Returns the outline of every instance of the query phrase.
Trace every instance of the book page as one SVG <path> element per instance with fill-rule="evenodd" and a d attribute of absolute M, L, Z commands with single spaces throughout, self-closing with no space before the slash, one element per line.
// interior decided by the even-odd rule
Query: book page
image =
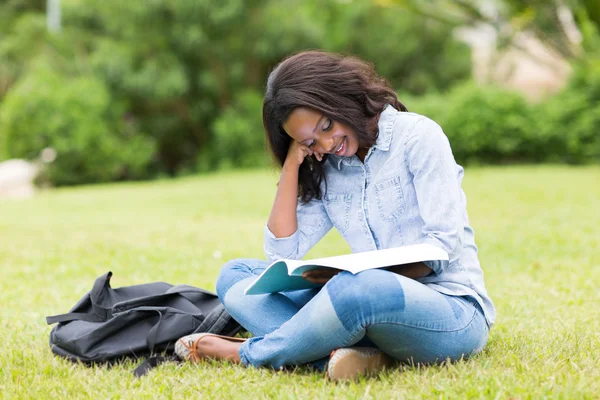
<path fill-rule="evenodd" d="M 320 267 L 329 267 L 348 271 L 354 274 L 365 270 L 424 261 L 439 260 L 448 260 L 448 255 L 444 250 L 429 244 L 418 244 L 413 245 L 381 250 L 373 251 L 309 260 L 297 264 L 287 262 L 289 274 L 293 276 L 301 276 L 303 272 Z"/>
<path fill-rule="evenodd" d="M 365 270 L 423 261 L 436 260 L 448 260 L 448 255 L 444 250 L 428 244 L 414 245 L 382 250 L 372 251 L 304 261 L 300 260 L 280 260 L 273 263 L 245 290 L 245 294 L 262 294 L 319 287 L 323 284 L 314 284 L 301 277 L 303 272 L 319 268 L 334 268 L 351 272 L 355 274 Z"/>

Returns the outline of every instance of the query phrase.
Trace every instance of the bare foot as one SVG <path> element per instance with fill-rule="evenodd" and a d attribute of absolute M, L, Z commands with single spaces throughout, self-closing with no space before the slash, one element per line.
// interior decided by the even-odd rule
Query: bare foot
<path fill-rule="evenodd" d="M 241 362 L 239 354 L 239 350 L 242 344 L 241 342 L 234 342 L 224 339 L 212 336 L 206 336 L 197 341 L 196 348 L 197 354 L 202 358 L 207 358 L 219 360 L 228 360 L 235 363 L 239 363 Z"/>

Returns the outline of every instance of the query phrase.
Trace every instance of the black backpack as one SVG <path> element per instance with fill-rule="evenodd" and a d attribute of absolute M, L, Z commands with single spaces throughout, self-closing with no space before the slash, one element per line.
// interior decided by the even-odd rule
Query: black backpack
<path fill-rule="evenodd" d="M 133 371 L 136 376 L 144 375 L 148 370 L 165 361 L 176 359 L 172 356 L 175 343 L 180 337 L 193 333 L 206 332 L 222 335 L 233 336 L 241 329 L 240 325 L 229 315 L 216 295 L 208 291 L 186 285 L 175 286 L 162 282 L 130 286 L 113 289 L 110 285 L 111 271 L 96 280 L 92 289 L 66 314 L 51 316 L 46 318 L 48 324 L 59 323 L 50 333 L 50 345 L 53 353 L 71 360 L 88 364 L 117 362 L 127 358 L 139 358 L 147 356 L 153 356 Z M 159 352 L 167 356 L 155 356 Z"/>

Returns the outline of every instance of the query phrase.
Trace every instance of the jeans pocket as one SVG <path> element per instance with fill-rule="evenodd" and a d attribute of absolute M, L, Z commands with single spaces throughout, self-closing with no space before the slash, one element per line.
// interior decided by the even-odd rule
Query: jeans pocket
<path fill-rule="evenodd" d="M 352 201 L 352 194 L 339 194 L 329 193 L 325 195 L 325 201 L 324 203 L 328 214 L 333 224 L 339 232 L 343 234 L 348 229 L 350 212 Z"/>
<path fill-rule="evenodd" d="M 396 221 L 405 211 L 405 207 L 400 177 L 398 176 L 385 179 L 376 183 L 375 188 L 376 198 L 379 211 L 381 218 L 385 221 Z"/>

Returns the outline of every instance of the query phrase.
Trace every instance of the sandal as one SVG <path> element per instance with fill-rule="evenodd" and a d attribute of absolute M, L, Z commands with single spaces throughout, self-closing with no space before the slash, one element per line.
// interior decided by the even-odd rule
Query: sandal
<path fill-rule="evenodd" d="M 233 342 L 244 342 L 248 339 L 225 336 L 209 333 L 197 333 L 182 337 L 175 343 L 175 354 L 181 359 L 186 361 L 197 362 L 206 357 L 197 353 L 197 343 L 204 338 L 209 337 L 216 337 Z"/>
<path fill-rule="evenodd" d="M 377 348 L 365 347 L 355 347 L 351 348 L 341 348 L 334 351 L 331 354 L 326 373 L 327 378 L 331 380 L 350 380 L 355 379 L 362 375 L 371 375 L 381 371 L 393 365 L 394 360 Z"/>

